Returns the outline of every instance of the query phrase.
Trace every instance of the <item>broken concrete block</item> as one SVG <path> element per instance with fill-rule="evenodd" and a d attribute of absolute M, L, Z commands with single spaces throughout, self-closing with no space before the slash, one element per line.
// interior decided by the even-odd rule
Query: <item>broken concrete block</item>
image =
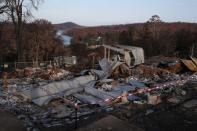
<path fill-rule="evenodd" d="M 161 99 L 160 95 L 156 94 L 152 94 L 148 93 L 148 104 L 155 105 L 159 104 L 160 102 L 161 104 Z"/>

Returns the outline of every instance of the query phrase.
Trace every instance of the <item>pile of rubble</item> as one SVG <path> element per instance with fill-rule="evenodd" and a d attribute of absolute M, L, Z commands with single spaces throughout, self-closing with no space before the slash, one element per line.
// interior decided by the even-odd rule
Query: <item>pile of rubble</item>
<path fill-rule="evenodd" d="M 124 62 L 117 61 L 115 62 L 111 62 L 106 59 L 102 59 L 99 63 L 101 68 L 96 69 L 84 70 L 77 74 L 72 74 L 71 72 L 55 67 L 49 67 L 46 69 L 41 69 L 27 68 L 23 70 L 17 70 L 15 74 L 16 75 L 10 74 L 2 80 L 0 80 L 1 91 L 0 94 L 0 106 L 12 112 L 17 115 L 19 119 L 23 120 L 27 129 L 36 131 L 40 125 L 47 128 L 74 124 L 76 120 L 85 119 L 91 114 L 100 111 L 100 112 L 113 110 L 120 105 L 124 105 L 130 103 L 156 105 L 162 102 L 164 98 L 167 98 L 169 102 L 176 103 L 181 102 L 182 98 L 171 94 L 178 93 L 176 94 L 186 95 L 187 93 L 182 87 L 190 86 L 190 87 L 197 84 L 197 61 L 194 57 L 189 60 L 181 60 L 165 61 L 149 64 L 138 65 L 138 66 L 131 68 Z"/>

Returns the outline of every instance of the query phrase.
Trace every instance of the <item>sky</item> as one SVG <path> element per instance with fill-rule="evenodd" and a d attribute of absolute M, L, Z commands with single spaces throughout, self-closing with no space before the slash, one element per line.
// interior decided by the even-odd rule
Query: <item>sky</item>
<path fill-rule="evenodd" d="M 151 16 L 155 15 L 159 15 L 163 21 L 168 22 L 197 22 L 197 0 L 44 0 L 44 2 L 39 5 L 39 9 L 33 12 L 34 17 L 39 19 L 42 18 L 46 19 L 50 21 L 54 24 L 68 22 L 72 22 L 76 23 L 80 25 L 88 26 L 105 25 L 122 24 L 142 22 L 146 22 Z"/>

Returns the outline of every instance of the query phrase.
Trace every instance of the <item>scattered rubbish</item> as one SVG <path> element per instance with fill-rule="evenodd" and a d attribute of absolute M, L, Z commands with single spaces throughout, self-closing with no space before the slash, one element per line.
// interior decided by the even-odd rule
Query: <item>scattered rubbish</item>
<path fill-rule="evenodd" d="M 148 106 L 158 106 L 166 101 L 172 105 L 182 103 L 190 95 L 189 88 L 196 89 L 197 81 L 196 58 L 191 58 L 191 60 L 176 60 L 162 61 L 146 64 L 142 64 L 144 61 L 143 50 L 140 48 L 132 48 L 125 52 L 126 46 L 117 47 L 107 46 L 111 50 L 116 50 L 124 55 L 124 61 L 118 60 L 112 61 L 109 59 L 104 58 L 99 61 L 100 68 L 88 69 L 81 71 L 77 73 L 73 73 L 62 68 L 54 66 L 49 66 L 45 69 L 37 68 L 28 68 L 16 70 L 16 74 L 10 77 L 11 73 L 5 74 L 3 79 L 0 80 L 0 106 L 16 115 L 19 119 L 23 121 L 27 130 L 39 130 L 36 126 L 38 123 L 43 126 L 48 128 L 51 127 L 60 127 L 66 124 L 71 125 L 75 123 L 76 114 L 78 120 L 88 120 L 91 114 L 100 114 L 96 112 L 110 112 L 116 110 L 116 108 L 123 107 L 127 108 L 128 105 L 133 104 L 131 108 Z M 193 108 L 197 106 L 197 102 L 193 97 L 192 100 L 188 101 L 183 104 L 183 108 Z M 145 115 L 154 115 L 155 109 L 145 109 Z M 128 54 L 128 52 L 132 52 L 134 59 L 133 63 Z M 131 68 L 131 64 L 136 66 Z M 132 111 L 130 111 L 128 116 L 130 116 Z M 187 69 L 183 70 L 186 65 Z M 108 129 L 111 129 L 110 125 Z"/>
<path fill-rule="evenodd" d="M 142 98 L 132 95 L 130 95 L 127 97 L 128 101 L 132 101 L 139 100 Z"/>
<path fill-rule="evenodd" d="M 145 114 L 146 115 L 148 115 L 154 112 L 154 110 L 150 109 L 148 109 Z"/>
<path fill-rule="evenodd" d="M 191 59 L 195 64 L 197 67 L 197 58 L 191 57 L 190 56 Z"/>
<path fill-rule="evenodd" d="M 168 100 L 170 103 L 177 104 L 181 102 L 181 100 L 180 99 L 176 97 L 171 97 L 173 98 L 169 98 Z"/>
<path fill-rule="evenodd" d="M 188 101 L 183 104 L 183 107 L 188 108 L 192 108 L 197 107 L 197 100 L 193 99 L 195 100 L 192 100 Z"/>
<path fill-rule="evenodd" d="M 146 87 L 145 84 L 140 82 L 136 80 L 129 80 L 128 83 L 129 85 L 134 86 L 138 88 L 142 88 Z"/>
<path fill-rule="evenodd" d="M 197 72 L 197 65 L 191 60 L 181 60 L 186 67 L 190 70 L 194 72 Z"/>

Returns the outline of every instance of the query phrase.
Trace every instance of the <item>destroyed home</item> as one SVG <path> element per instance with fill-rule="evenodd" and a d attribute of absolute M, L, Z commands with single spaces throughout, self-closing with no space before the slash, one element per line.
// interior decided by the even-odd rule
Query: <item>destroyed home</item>
<path fill-rule="evenodd" d="M 107 45 L 103 45 L 104 49 L 104 58 L 108 58 L 109 61 L 111 57 L 110 55 L 111 51 L 117 52 L 116 53 L 115 57 L 114 55 L 114 60 L 119 61 L 125 61 L 126 64 L 130 67 L 130 66 L 134 66 L 144 63 L 144 52 L 143 48 L 131 46 L 118 45 L 112 46 Z"/>
<path fill-rule="evenodd" d="M 53 24 L 49 20 L 40 19 L 30 22 L 30 15 L 37 8 L 50 2 L 51 1 L 29 0 L 2 0 L 0 3 L 0 65 L 2 65 L 0 69 L 0 131 L 50 131 L 54 130 L 61 131 L 106 131 L 110 130 L 117 131 L 188 131 L 197 130 L 197 48 L 196 43 L 197 39 L 197 24 L 193 23 L 171 23 L 165 22 L 157 15 L 153 15 L 147 22 L 143 23 L 103 26 L 81 26 L 71 22 L 59 24 Z M 58 20 L 55 16 L 51 12 L 51 16 Z M 80 1 L 72 3 L 78 5 Z M 116 1 L 109 0 L 111 4 Z M 89 2 L 94 8 L 95 5 Z M 80 10 L 80 15 L 84 14 Z M 59 12 L 55 15 L 63 14 Z M 126 4 L 122 3 L 127 8 Z M 62 1 L 59 2 L 63 5 Z"/>
<path fill-rule="evenodd" d="M 47 70 L 30 68 L 23 70 L 23 76 L 18 77 L 22 72 L 16 72 L 16 76 L 13 78 L 12 74 L 5 74 L 1 82 L 3 92 L 1 92 L 1 106 L 6 109 L 16 114 L 18 118 L 22 120 L 26 126 L 27 129 L 31 128 L 34 129 L 39 125 L 44 126 L 41 128 L 58 128 L 67 126 L 71 129 L 81 125 L 81 121 L 91 119 L 91 117 L 97 116 L 97 113 L 101 114 L 105 116 L 109 113 L 114 113 L 117 118 L 130 120 L 132 117 L 136 117 L 144 112 L 144 119 L 158 110 L 163 107 L 157 107 L 158 105 L 163 106 L 168 103 L 168 104 L 173 106 L 180 104 L 186 109 L 195 109 L 196 105 L 195 97 L 197 76 L 195 69 L 195 58 L 192 58 L 188 60 L 176 59 L 181 66 L 176 75 L 173 71 L 180 67 L 174 66 L 178 63 L 176 61 L 173 65 L 170 61 L 162 61 L 166 66 L 161 67 L 159 62 L 156 67 L 145 63 L 135 67 L 131 68 L 124 61 L 111 61 L 104 58 L 99 62 L 101 70 L 97 69 L 84 70 L 77 76 L 71 72 L 61 69 L 57 67 L 52 69 L 48 68 Z M 134 122 L 137 125 L 127 125 L 124 129 L 131 129 L 142 130 L 141 127 L 135 127 L 140 123 Z M 142 108 L 140 114 L 135 114 L 138 108 Z M 185 61 L 190 61 L 190 64 L 186 64 Z M 192 127 L 195 126 L 195 121 L 193 121 Z M 113 125 L 109 125 L 113 128 L 117 128 Z M 86 127 L 92 129 L 95 127 Z M 154 106 L 158 108 L 157 110 Z"/>

